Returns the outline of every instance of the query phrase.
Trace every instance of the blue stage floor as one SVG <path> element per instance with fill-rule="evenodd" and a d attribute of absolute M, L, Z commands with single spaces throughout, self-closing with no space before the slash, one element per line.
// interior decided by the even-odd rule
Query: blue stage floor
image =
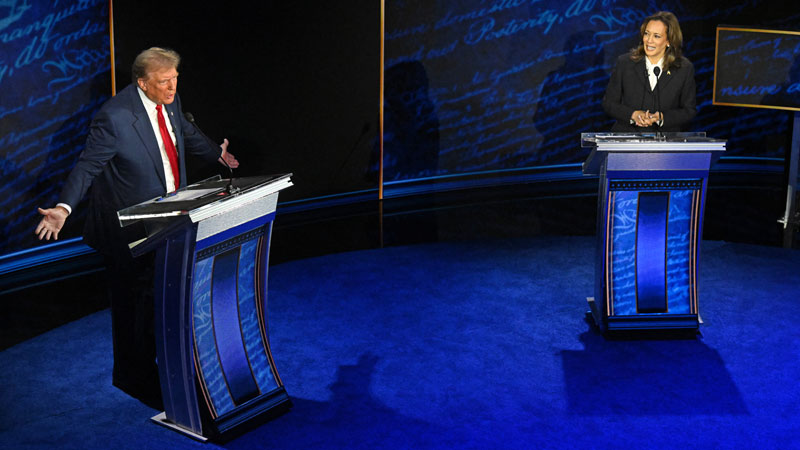
<path fill-rule="evenodd" d="M 270 334 L 275 362 L 295 406 L 286 414 L 226 444 L 200 444 L 148 421 L 157 412 L 112 387 L 110 316 L 105 309 L 0 352 L 0 448 L 134 448 L 245 448 L 482 448 L 800 448 L 800 251 L 772 247 L 704 241 L 701 248 L 700 287 L 701 334 L 692 340 L 605 340 L 585 321 L 586 299 L 593 290 L 594 239 L 590 237 L 542 237 L 425 244 L 342 253 L 282 263 L 270 268 Z"/>

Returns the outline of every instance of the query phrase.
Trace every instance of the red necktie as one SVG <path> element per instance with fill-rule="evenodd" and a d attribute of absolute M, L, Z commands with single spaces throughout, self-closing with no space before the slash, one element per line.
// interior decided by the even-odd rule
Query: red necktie
<path fill-rule="evenodd" d="M 162 105 L 156 105 L 159 129 L 167 156 L 169 160 L 173 175 L 176 190 L 180 185 L 180 178 L 177 152 L 174 144 L 166 126 L 166 122 L 162 112 Z"/>

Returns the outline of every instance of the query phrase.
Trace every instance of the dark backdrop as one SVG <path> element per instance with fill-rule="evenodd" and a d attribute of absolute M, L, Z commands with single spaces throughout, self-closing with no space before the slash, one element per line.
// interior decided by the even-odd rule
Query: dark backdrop
<path fill-rule="evenodd" d="M 242 163 L 235 176 L 292 172 L 295 186 L 281 194 L 282 200 L 306 198 L 377 187 L 367 176 L 371 145 L 375 140 L 379 106 L 379 80 L 380 6 L 377 1 L 319 2 L 229 2 L 225 4 L 181 0 L 168 2 L 115 2 L 115 30 L 119 89 L 130 83 L 130 63 L 140 50 L 153 46 L 169 47 L 179 52 L 182 58 L 178 88 L 185 110 L 191 112 L 204 132 L 217 142 L 227 137 L 231 142 L 230 150 Z M 217 167 L 200 167 L 189 166 L 194 179 L 217 172 Z"/>

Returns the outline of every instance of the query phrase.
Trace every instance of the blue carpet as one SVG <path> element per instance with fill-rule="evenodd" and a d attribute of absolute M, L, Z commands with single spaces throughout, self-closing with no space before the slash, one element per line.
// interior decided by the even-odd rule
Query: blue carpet
<path fill-rule="evenodd" d="M 0 353 L 0 448 L 272 448 L 763 448 L 800 448 L 800 329 L 794 319 L 800 316 L 800 252 L 775 248 L 705 241 L 702 247 L 700 281 L 701 336 L 690 340 L 607 340 L 597 334 L 584 318 L 593 285 L 594 240 L 586 236 L 442 243 L 345 253 L 291 262 L 270 268 L 270 335 L 276 364 L 295 405 L 289 412 L 226 444 L 201 444 L 149 422 L 153 410 L 111 387 L 110 317 L 107 310 L 84 318 Z"/>

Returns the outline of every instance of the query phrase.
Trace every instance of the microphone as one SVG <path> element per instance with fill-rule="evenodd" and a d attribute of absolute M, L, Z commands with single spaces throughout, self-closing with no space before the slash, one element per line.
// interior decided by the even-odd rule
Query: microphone
<path fill-rule="evenodd" d="M 659 88 L 659 84 L 658 79 L 661 73 L 660 67 L 656 66 L 653 68 L 653 72 L 656 78 L 656 83 L 654 91 L 655 97 L 655 104 L 656 112 L 660 113 L 661 108 L 660 107 Z M 659 137 L 660 129 L 661 125 L 658 119 L 655 124 L 656 126 L 656 137 Z"/>
<path fill-rule="evenodd" d="M 228 168 L 230 175 L 229 181 L 226 187 L 226 192 L 231 195 L 239 192 L 239 188 L 233 187 L 233 170 L 224 158 L 220 157 L 219 160 L 222 161 L 223 165 Z M 211 140 L 199 127 L 196 123 L 193 115 L 189 112 L 184 112 L 184 116 L 189 123 L 193 125 L 196 130 L 200 133 L 203 138 L 215 147 L 219 146 Z"/>

